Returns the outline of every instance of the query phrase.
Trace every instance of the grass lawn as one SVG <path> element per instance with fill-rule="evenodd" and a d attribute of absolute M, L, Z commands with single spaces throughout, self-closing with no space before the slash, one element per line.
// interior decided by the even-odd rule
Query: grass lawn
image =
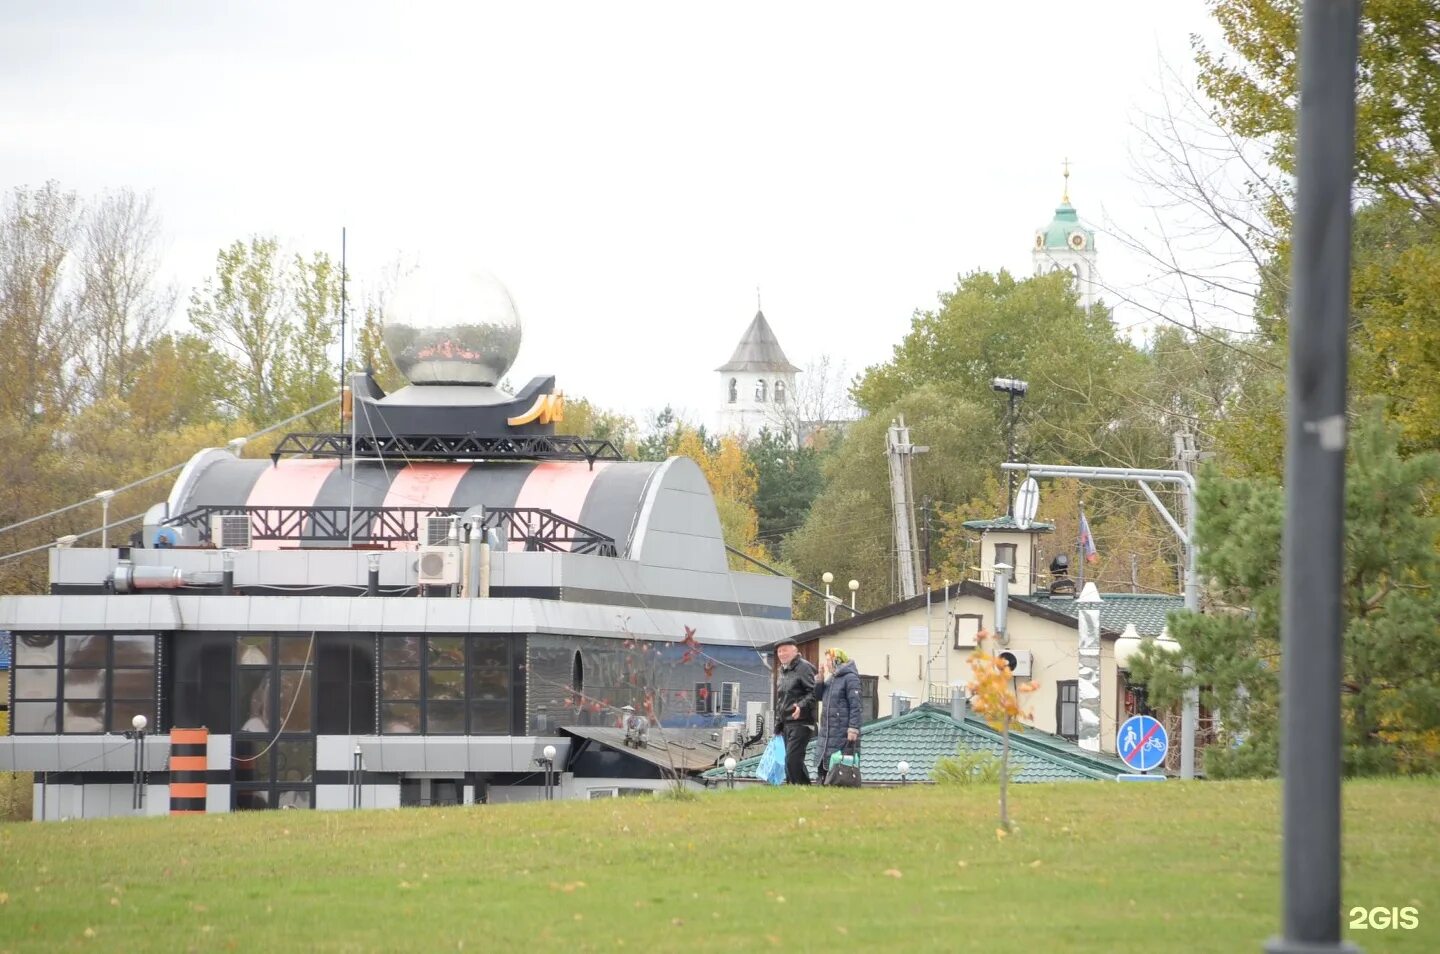
<path fill-rule="evenodd" d="M 0 950 L 225 951 L 763 950 L 1050 951 L 1256 951 L 1279 927 L 1279 842 L 1277 783 L 1167 783 L 1155 785 L 1071 784 L 1012 788 L 1018 834 L 996 838 L 994 788 L 849 790 L 751 788 L 707 793 L 694 801 L 635 799 L 341 813 L 291 812 L 0 825 Z M 1346 786 L 1345 906 L 1417 906 L 1420 926 L 1410 931 L 1346 931 L 1366 951 L 1440 952 L 1440 781 L 1359 781 Z"/>

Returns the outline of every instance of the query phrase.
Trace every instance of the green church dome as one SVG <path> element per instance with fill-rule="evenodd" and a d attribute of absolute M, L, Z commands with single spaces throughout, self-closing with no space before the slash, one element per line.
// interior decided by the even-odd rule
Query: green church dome
<path fill-rule="evenodd" d="M 1036 232 L 1035 246 L 1036 250 L 1065 248 L 1075 251 L 1094 250 L 1094 231 L 1081 225 L 1076 210 L 1068 201 L 1068 196 L 1055 211 L 1054 217 L 1048 226 Z"/>

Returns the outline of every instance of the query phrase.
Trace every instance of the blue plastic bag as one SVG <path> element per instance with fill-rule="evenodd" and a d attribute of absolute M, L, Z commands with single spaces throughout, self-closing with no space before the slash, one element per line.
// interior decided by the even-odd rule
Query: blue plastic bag
<path fill-rule="evenodd" d="M 784 739 L 778 735 L 772 738 L 763 753 L 757 768 L 757 777 L 771 785 L 780 785 L 784 783 L 786 778 L 785 760 L 786 756 Z"/>

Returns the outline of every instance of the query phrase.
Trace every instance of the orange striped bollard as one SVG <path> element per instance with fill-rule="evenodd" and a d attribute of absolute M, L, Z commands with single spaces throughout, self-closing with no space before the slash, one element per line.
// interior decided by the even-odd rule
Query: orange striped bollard
<path fill-rule="evenodd" d="M 206 781 L 208 728 L 187 729 L 173 728 L 170 733 L 170 815 L 206 813 Z"/>

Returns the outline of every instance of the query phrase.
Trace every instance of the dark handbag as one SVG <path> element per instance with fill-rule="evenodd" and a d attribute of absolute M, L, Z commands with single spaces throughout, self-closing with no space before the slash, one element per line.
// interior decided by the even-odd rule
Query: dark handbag
<path fill-rule="evenodd" d="M 861 787 L 861 775 L 858 756 L 855 743 L 848 741 L 843 750 L 843 756 L 831 765 L 825 779 L 825 785 L 840 787 Z"/>

